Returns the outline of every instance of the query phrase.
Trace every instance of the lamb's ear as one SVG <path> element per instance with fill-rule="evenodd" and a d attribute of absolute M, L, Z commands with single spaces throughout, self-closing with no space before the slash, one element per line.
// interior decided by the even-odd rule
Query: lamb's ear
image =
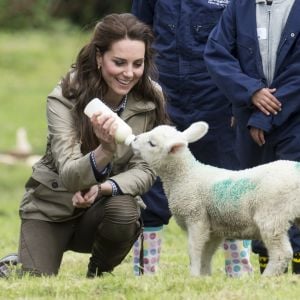
<path fill-rule="evenodd" d="M 187 143 L 185 142 L 173 142 L 175 143 L 170 143 L 168 146 L 168 153 L 175 154 L 181 151 L 186 147 L 187 147 Z"/>
<path fill-rule="evenodd" d="M 184 131 L 182 132 L 188 143 L 191 143 L 196 141 L 203 137 L 207 132 L 209 127 L 207 123 L 202 121 L 200 121 L 194 123 Z"/>

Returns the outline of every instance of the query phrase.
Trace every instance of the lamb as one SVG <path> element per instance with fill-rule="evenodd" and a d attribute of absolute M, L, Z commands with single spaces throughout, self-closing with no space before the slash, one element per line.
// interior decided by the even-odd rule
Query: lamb
<path fill-rule="evenodd" d="M 174 127 L 166 125 L 159 126 L 148 132 L 138 135 L 131 145 L 134 153 L 139 154 L 155 171 L 162 181 L 164 190 L 167 196 L 170 209 L 178 225 L 187 231 L 190 262 L 190 271 L 192 276 L 211 275 L 211 262 L 213 255 L 223 239 L 258 239 L 263 241 L 268 251 L 269 257 L 269 262 L 263 274 L 265 276 L 282 275 L 293 255 L 287 232 L 292 223 L 300 224 L 300 162 L 280 160 L 252 168 L 238 171 L 228 170 L 206 165 L 196 160 L 188 148 L 188 143 L 192 143 L 204 136 L 208 130 L 208 124 L 204 122 L 196 122 L 182 132 L 177 131 Z"/>

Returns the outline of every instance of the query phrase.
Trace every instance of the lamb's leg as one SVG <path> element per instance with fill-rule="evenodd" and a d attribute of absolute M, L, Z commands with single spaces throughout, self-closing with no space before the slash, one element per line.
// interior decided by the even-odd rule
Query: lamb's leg
<path fill-rule="evenodd" d="M 223 238 L 216 236 L 211 236 L 207 242 L 204 246 L 202 254 L 201 261 L 200 271 L 201 275 L 211 275 L 211 263 L 213 256 L 217 249 L 220 245 L 223 240 Z"/>
<path fill-rule="evenodd" d="M 265 245 L 268 250 L 269 261 L 265 270 L 263 273 L 263 276 L 271 276 L 283 274 L 289 262 L 293 256 L 293 252 L 287 233 L 283 233 L 282 235 L 270 236 L 264 236 L 263 239 Z"/>
<path fill-rule="evenodd" d="M 209 228 L 202 222 L 197 222 L 199 223 L 187 224 L 188 238 L 188 242 L 190 262 L 190 271 L 192 276 L 209 275 L 211 274 L 203 274 L 201 271 L 203 254 L 205 245 L 209 239 Z M 206 264 L 210 266 L 211 261 L 206 260 Z M 206 270 L 210 270 L 210 267 L 206 267 Z"/>

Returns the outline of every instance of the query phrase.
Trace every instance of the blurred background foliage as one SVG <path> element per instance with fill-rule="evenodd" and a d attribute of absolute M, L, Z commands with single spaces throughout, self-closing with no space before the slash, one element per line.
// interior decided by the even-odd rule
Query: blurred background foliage
<path fill-rule="evenodd" d="M 78 0 L 0 0 L 0 26 L 1 30 L 21 30 L 37 28 L 38 29 L 51 29 L 59 26 L 64 27 L 60 24 L 76 25 L 82 27 L 94 22 L 106 14 L 114 12 L 126 12 L 130 11 L 131 4 L 131 0 L 84 0 L 86 1 Z"/>
<path fill-rule="evenodd" d="M 61 78 L 69 69 L 71 64 L 75 62 L 77 54 L 90 38 L 91 31 L 98 20 L 109 13 L 130 12 L 131 0 L 4 0 L 0 0 L 0 131 L 1 135 L 0 142 L 0 154 L 9 152 L 15 147 L 17 129 L 23 126 L 26 130 L 34 153 L 42 155 L 44 151 L 47 131 L 46 116 L 46 98 Z"/>

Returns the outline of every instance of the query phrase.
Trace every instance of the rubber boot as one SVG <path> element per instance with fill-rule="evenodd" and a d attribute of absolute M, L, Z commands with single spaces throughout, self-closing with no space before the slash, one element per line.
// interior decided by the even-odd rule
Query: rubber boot
<path fill-rule="evenodd" d="M 265 270 L 269 260 L 268 257 L 269 256 L 265 256 L 259 255 L 259 263 L 260 273 L 263 274 L 264 270 Z"/>
<path fill-rule="evenodd" d="M 292 273 L 295 274 L 300 274 L 300 253 L 298 252 L 296 253 L 294 253 L 292 261 Z"/>
<path fill-rule="evenodd" d="M 162 236 L 162 226 L 158 227 L 145 227 L 143 232 L 135 243 L 133 249 L 133 267 L 134 275 L 138 276 L 141 275 L 154 275 L 158 270 L 161 250 Z"/>
<path fill-rule="evenodd" d="M 109 224 L 109 229 L 105 230 L 102 229 L 97 231 L 94 242 L 92 247 L 92 251 L 90 259 L 88 266 L 88 270 L 86 276 L 88 278 L 92 278 L 102 276 L 102 274 L 108 272 L 108 273 L 112 272 L 114 268 L 121 263 L 131 249 L 134 243 L 140 234 L 141 230 L 140 222 L 136 222 L 135 224 L 129 224 L 128 226 L 116 224 Z M 124 236 L 128 235 L 128 232 L 133 232 L 127 237 L 129 238 L 124 240 Z M 112 236 L 114 236 L 114 240 L 112 240 Z M 132 236 L 131 238 L 128 237 Z"/>
<path fill-rule="evenodd" d="M 225 240 L 224 243 L 225 268 L 226 275 L 230 277 L 240 277 L 244 275 L 248 275 L 252 274 L 253 270 L 250 260 L 251 241 L 245 240 Z"/>

